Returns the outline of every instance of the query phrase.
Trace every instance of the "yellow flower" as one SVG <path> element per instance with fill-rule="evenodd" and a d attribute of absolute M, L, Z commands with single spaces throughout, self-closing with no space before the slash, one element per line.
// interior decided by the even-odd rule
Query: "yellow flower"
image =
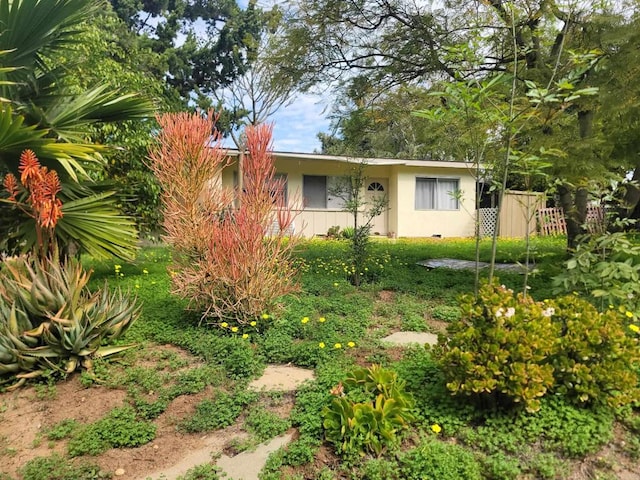
<path fill-rule="evenodd" d="M 631 318 L 633 318 L 634 315 L 633 314 L 631 311 L 628 311 L 625 313 L 626 317 Z"/>
<path fill-rule="evenodd" d="M 347 346 L 351 348 L 355 347 L 355 343 L 352 341 L 351 341 L 347 343 Z"/>
<path fill-rule="evenodd" d="M 325 344 L 324 342 L 320 342 L 319 344 L 319 348 L 323 349 L 324 347 L 325 349 Z"/>
<path fill-rule="evenodd" d="M 270 318 L 269 314 L 265 313 L 264 312 L 261 316 L 261 318 L 265 320 Z"/>
<path fill-rule="evenodd" d="M 143 269 L 143 274 L 145 274 L 145 275 L 149 273 L 150 272 L 146 269 Z"/>
<path fill-rule="evenodd" d="M 326 318 L 324 317 L 320 317 L 318 321 L 321 323 L 324 323 L 326 320 Z"/>
<path fill-rule="evenodd" d="M 258 324 L 257 323 L 256 321 L 252 321 L 251 323 L 250 321 L 250 325 L 254 327 Z"/>
<path fill-rule="evenodd" d="M 632 331 L 636 333 L 640 333 L 640 327 L 638 325 L 632 324 L 628 326 Z"/>
<path fill-rule="evenodd" d="M 335 282 L 334 282 L 333 286 L 336 287 L 340 286 L 339 285 L 339 283 Z"/>
<path fill-rule="evenodd" d="M 438 424 L 434 424 L 431 426 L 431 430 L 435 433 L 438 434 L 440 433 L 442 429 L 441 428 Z"/>
<path fill-rule="evenodd" d="M 249 335 L 245 333 L 245 334 L 242 335 L 243 340 L 244 339 L 248 339 L 249 337 Z"/>
<path fill-rule="evenodd" d="M 342 348 L 342 344 L 340 343 L 335 343 L 334 346 L 335 349 L 339 349 Z"/>
<path fill-rule="evenodd" d="M 302 324 L 305 324 L 309 322 L 309 318 L 307 317 L 303 317 L 301 321 Z"/>
<path fill-rule="evenodd" d="M 227 322 L 223 322 L 219 325 L 223 328 L 227 328 L 228 327 L 228 323 Z"/>
<path fill-rule="evenodd" d="M 238 328 L 239 327 L 235 326 L 231 328 L 231 331 L 235 333 L 236 332 L 238 332 Z"/>

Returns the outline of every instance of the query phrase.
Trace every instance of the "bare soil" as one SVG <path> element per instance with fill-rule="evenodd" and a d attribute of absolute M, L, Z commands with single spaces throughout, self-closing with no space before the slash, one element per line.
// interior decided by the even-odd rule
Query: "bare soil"
<path fill-rule="evenodd" d="M 19 469 L 35 457 L 49 456 L 55 452 L 66 455 L 66 440 L 53 442 L 46 438 L 45 431 L 65 419 L 74 419 L 82 423 L 90 423 L 102 418 L 113 408 L 126 405 L 128 400 L 126 390 L 101 386 L 84 387 L 80 381 L 80 375 L 75 374 L 53 386 L 41 385 L 23 387 L 15 391 L 0 393 L 0 473 L 20 480 Z M 247 434 L 242 427 L 242 418 L 234 425 L 222 430 L 205 434 L 199 433 L 191 434 L 178 431 L 177 426 L 179 422 L 193 414 L 198 403 L 205 398 L 213 394 L 210 388 L 198 394 L 178 396 L 154 422 L 157 426 L 156 438 L 151 442 L 138 448 L 108 450 L 99 456 L 76 459 L 99 465 L 102 471 L 111 473 L 115 478 L 115 471 L 125 472 L 116 478 L 143 480 L 154 473 L 169 469 L 183 473 L 195 465 L 187 463 L 199 459 L 199 463 L 204 463 L 229 448 L 230 440 L 247 438 Z M 281 416 L 289 414 L 293 404 L 293 395 L 286 396 L 273 410 Z M 149 348 L 157 350 L 177 349 L 171 346 L 157 346 Z M 148 357 L 139 363 L 149 365 Z M 198 360 L 193 358 L 193 364 L 197 366 Z M 184 351 L 180 356 L 189 356 Z"/>

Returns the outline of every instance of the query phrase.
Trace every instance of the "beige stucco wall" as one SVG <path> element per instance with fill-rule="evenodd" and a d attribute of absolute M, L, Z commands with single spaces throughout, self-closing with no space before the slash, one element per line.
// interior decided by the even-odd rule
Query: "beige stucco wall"
<path fill-rule="evenodd" d="M 475 199 L 475 181 L 466 168 L 427 168 L 423 166 L 390 165 L 367 165 L 367 178 L 388 179 L 387 192 L 389 199 L 389 209 L 386 213 L 386 227 L 376 226 L 376 231 L 383 235 L 393 231 L 398 237 L 427 237 L 435 235 L 446 237 L 472 236 L 474 229 Z M 284 158 L 277 158 L 276 163 L 276 172 L 287 174 L 289 203 L 300 213 L 295 221 L 295 229 L 307 237 L 326 234 L 328 229 L 336 224 L 341 227 L 352 226 L 353 222 L 351 215 L 338 209 L 320 209 L 302 208 L 303 175 L 316 175 L 339 176 L 348 174 L 351 166 L 343 162 L 329 160 Z M 458 211 L 420 211 L 415 209 L 415 188 L 416 177 L 425 177 L 458 178 L 463 195 Z M 223 171 L 222 186 L 233 187 L 236 165 L 232 164 Z"/>
<path fill-rule="evenodd" d="M 397 167 L 397 204 L 401 206 L 398 213 L 396 234 L 400 237 L 429 237 L 435 235 L 440 235 L 444 237 L 460 237 L 473 236 L 474 228 L 475 202 L 475 180 L 466 169 L 436 168 L 425 169 L 418 167 L 401 166 Z M 459 178 L 459 188 L 463 191 L 459 209 L 454 211 L 420 210 L 415 210 L 416 177 L 445 178 Z"/>

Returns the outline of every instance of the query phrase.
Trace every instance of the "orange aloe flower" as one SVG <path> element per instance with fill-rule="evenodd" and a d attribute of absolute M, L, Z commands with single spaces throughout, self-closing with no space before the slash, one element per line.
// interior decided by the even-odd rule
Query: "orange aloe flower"
<path fill-rule="evenodd" d="M 16 202 L 16 197 L 18 193 L 18 185 L 17 178 L 12 174 L 10 173 L 5 176 L 3 184 L 6 190 L 9 194 L 9 201 Z"/>
<path fill-rule="evenodd" d="M 21 183 L 29 188 L 31 179 L 36 179 L 41 177 L 42 173 L 40 163 L 35 154 L 32 150 L 28 149 L 23 151 L 20 158 L 19 169 L 18 169 L 21 175 Z"/>

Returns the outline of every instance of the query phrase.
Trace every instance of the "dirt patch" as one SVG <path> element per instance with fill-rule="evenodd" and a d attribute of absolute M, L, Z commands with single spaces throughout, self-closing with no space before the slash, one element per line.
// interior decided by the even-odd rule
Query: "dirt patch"
<path fill-rule="evenodd" d="M 249 388 L 256 391 L 269 391 L 273 390 L 280 391 L 290 391 L 294 390 L 305 381 L 313 379 L 314 375 L 312 370 L 297 367 L 289 365 L 268 365 L 262 376 L 258 379 L 250 383 Z"/>

